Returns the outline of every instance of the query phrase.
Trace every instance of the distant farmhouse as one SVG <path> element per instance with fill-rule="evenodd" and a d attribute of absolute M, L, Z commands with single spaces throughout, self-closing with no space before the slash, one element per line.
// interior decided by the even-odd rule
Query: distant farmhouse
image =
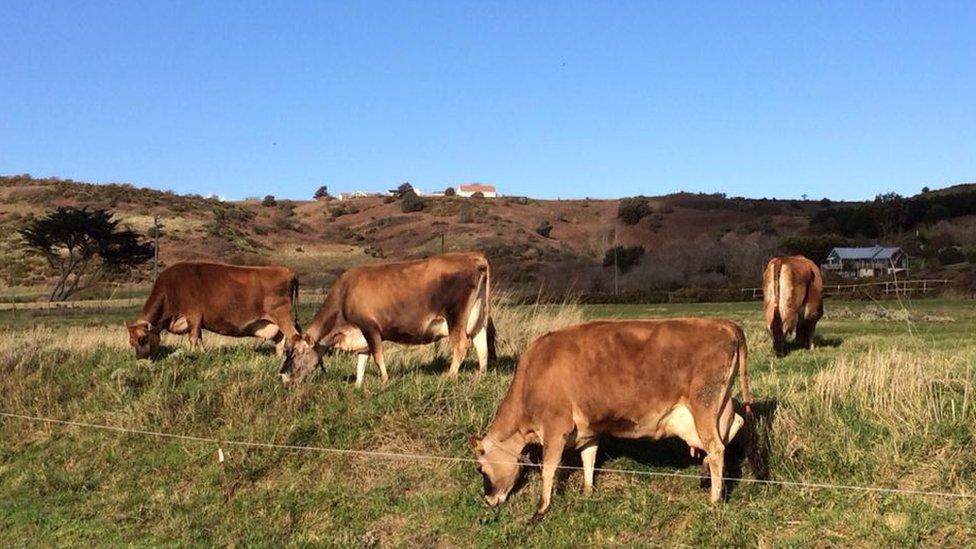
<path fill-rule="evenodd" d="M 493 185 L 488 185 L 477 183 L 472 183 L 468 184 L 460 184 L 457 190 L 457 195 L 463 197 L 470 197 L 479 192 L 486 198 L 494 198 L 498 196 L 496 189 Z"/>
<path fill-rule="evenodd" d="M 458 186 L 456 193 L 460 197 L 471 197 L 478 193 L 487 198 L 496 198 L 498 194 L 495 186 L 477 183 L 472 183 L 468 184 L 462 184 Z M 349 192 L 341 192 L 338 196 L 338 200 L 346 200 L 358 198 L 396 196 L 400 191 L 399 187 L 398 189 L 392 189 L 384 193 L 369 192 L 360 190 Z M 438 191 L 426 193 L 407 183 L 417 196 L 441 197 L 445 196 L 444 191 Z"/>
<path fill-rule="evenodd" d="M 389 193 L 380 193 L 361 191 L 356 191 L 348 192 L 344 192 L 340 193 L 338 198 L 342 201 L 351 199 L 355 198 L 374 197 L 378 197 L 385 196 Z"/>
<path fill-rule="evenodd" d="M 828 255 L 825 263 L 821 265 L 822 270 L 836 273 L 841 276 L 856 278 L 865 278 L 876 277 L 884 275 L 903 274 L 907 276 L 909 257 L 901 247 L 886 247 L 877 245 L 870 247 L 842 247 L 834 248 Z"/>

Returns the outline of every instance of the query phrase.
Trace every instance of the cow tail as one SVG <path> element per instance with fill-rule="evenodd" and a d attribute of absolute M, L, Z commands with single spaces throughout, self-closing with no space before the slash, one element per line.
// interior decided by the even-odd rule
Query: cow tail
<path fill-rule="evenodd" d="M 748 359 L 748 352 L 744 334 L 741 330 L 738 330 L 733 358 L 733 366 L 737 366 L 740 379 L 741 398 L 744 409 L 744 423 L 742 427 L 745 454 L 755 475 L 758 479 L 768 479 L 768 470 L 766 462 L 766 445 L 761 443 L 757 429 L 757 421 L 752 409 L 752 401 L 749 386 L 747 369 Z"/>
<path fill-rule="evenodd" d="M 293 319 L 297 330 L 302 331 L 299 322 L 299 280 L 297 276 L 293 276 L 291 280 L 290 291 L 292 302 Z"/>
<path fill-rule="evenodd" d="M 487 320 L 487 328 L 488 359 L 493 362 L 497 360 L 497 338 L 496 330 L 491 313 L 491 269 L 489 263 L 486 270 L 486 279 L 485 304 Z"/>

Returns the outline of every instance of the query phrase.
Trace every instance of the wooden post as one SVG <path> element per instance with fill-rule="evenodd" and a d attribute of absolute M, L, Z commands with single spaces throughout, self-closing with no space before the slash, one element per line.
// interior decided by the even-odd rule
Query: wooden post
<path fill-rule="evenodd" d="M 158 277 L 158 261 L 159 239 L 159 215 L 154 215 L 154 230 L 153 234 L 154 242 L 153 273 L 153 280 L 154 285 Z"/>

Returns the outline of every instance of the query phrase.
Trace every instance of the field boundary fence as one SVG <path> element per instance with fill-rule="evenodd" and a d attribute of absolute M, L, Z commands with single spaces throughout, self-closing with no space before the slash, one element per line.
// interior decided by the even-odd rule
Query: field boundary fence
<path fill-rule="evenodd" d="M 825 297 L 841 298 L 882 297 L 886 296 L 909 297 L 927 296 L 948 286 L 951 282 L 946 279 L 924 279 L 920 280 L 889 281 L 852 284 L 824 284 Z M 123 298 L 91 299 L 72 300 L 56 302 L 38 301 L 0 301 L 0 311 L 34 310 L 111 309 L 136 308 L 142 305 L 148 295 L 147 291 L 145 295 L 133 294 Z M 685 303 L 707 301 L 744 301 L 762 299 L 762 287 L 757 287 L 723 289 L 689 288 L 667 292 L 660 292 L 660 297 L 649 301 L 656 302 L 665 296 L 668 303 Z M 301 290 L 299 296 L 299 304 L 319 303 L 328 294 L 328 288 L 321 287 Z M 590 300 L 584 295 L 581 301 L 587 303 L 599 303 L 601 300 Z"/>
<path fill-rule="evenodd" d="M 67 427 L 115 432 L 119 434 L 137 435 L 180 442 L 212 445 L 218 460 L 223 463 L 228 455 L 222 447 L 236 447 L 273 450 L 296 451 L 396 460 L 479 464 L 478 459 L 451 456 L 416 453 L 406 453 L 361 449 L 353 449 L 228 439 L 166 432 L 44 417 L 0 411 L 0 418 Z M 827 482 L 749 478 L 721 477 L 724 482 L 739 482 L 807 489 L 893 494 L 910 496 L 964 499 L 976 499 L 976 494 L 963 492 L 953 492 L 879 486 L 831 483 Z M 687 473 L 597 467 L 593 470 L 600 473 L 640 476 L 700 479 L 700 475 Z M 578 471 L 584 468 L 578 466 L 559 464 L 556 469 Z M 541 464 L 529 462 L 522 465 L 534 468 L 541 468 Z"/>

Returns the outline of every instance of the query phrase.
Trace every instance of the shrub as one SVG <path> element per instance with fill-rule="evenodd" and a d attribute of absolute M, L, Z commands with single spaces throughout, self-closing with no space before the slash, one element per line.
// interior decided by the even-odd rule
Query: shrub
<path fill-rule="evenodd" d="M 545 238 L 549 238 L 553 227 L 548 220 L 543 220 L 535 230 L 537 234 Z"/>
<path fill-rule="evenodd" d="M 781 239 L 779 246 L 782 251 L 789 254 L 799 254 L 806 257 L 818 265 L 824 263 L 831 250 L 836 247 L 842 247 L 848 245 L 848 240 L 840 235 L 832 234 L 826 234 L 815 236 L 792 236 Z"/>
<path fill-rule="evenodd" d="M 328 211 L 332 217 L 337 218 L 346 215 L 354 214 L 359 212 L 359 209 L 354 205 L 348 202 L 342 202 L 338 204 L 329 208 Z"/>
<path fill-rule="evenodd" d="M 327 186 L 323 185 L 316 190 L 314 194 L 314 199 L 318 200 L 321 199 L 331 200 L 333 197 L 328 191 Z"/>
<path fill-rule="evenodd" d="M 450 197 L 456 196 L 456 191 L 453 187 L 449 187 L 445 189 L 444 194 L 445 196 Z"/>
<path fill-rule="evenodd" d="M 606 251 L 603 261 L 603 267 L 609 267 L 614 265 L 616 255 L 616 263 L 621 273 L 627 272 L 632 267 L 640 263 L 640 259 L 644 255 L 645 251 L 644 246 L 634 246 L 628 247 L 619 245 Z"/>
<path fill-rule="evenodd" d="M 952 265 L 966 262 L 967 260 L 966 254 L 957 246 L 948 246 L 939 250 L 938 257 L 939 260 L 942 265 Z"/>
<path fill-rule="evenodd" d="M 273 207 L 277 205 L 277 202 L 274 196 L 269 194 L 270 195 L 266 195 L 262 201 L 262 205 L 266 207 Z"/>
<path fill-rule="evenodd" d="M 400 205 L 401 211 L 405 213 L 422 211 L 425 206 L 424 200 L 420 197 L 411 189 L 410 191 L 403 194 Z"/>
<path fill-rule="evenodd" d="M 638 197 L 621 199 L 618 208 L 618 217 L 625 225 L 635 225 L 645 216 L 650 214 L 651 210 L 646 200 Z"/>
<path fill-rule="evenodd" d="M 470 196 L 473 198 L 484 198 L 484 196 L 483 192 L 479 191 L 477 191 Z"/>

